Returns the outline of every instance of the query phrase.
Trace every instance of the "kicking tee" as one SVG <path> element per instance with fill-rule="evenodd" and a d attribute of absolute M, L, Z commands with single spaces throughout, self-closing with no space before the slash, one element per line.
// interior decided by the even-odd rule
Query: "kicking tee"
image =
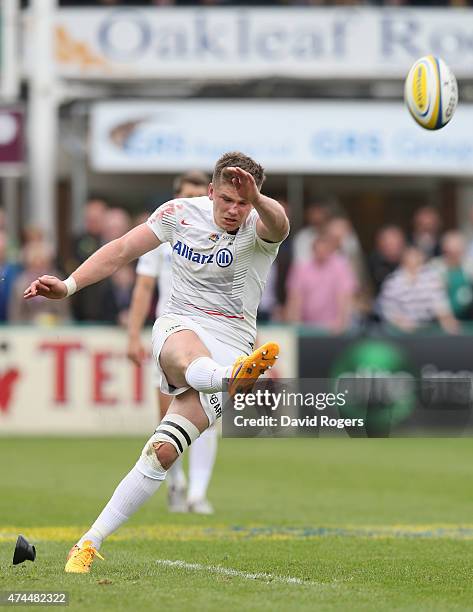
<path fill-rule="evenodd" d="M 256 335 L 256 318 L 257 310 L 270 268 L 277 254 L 280 243 L 265 242 L 256 233 L 256 223 L 259 217 L 256 210 L 252 210 L 236 234 L 230 234 L 215 224 L 213 212 L 213 202 L 206 196 L 201 197 L 176 199 L 161 205 L 149 218 L 147 223 L 160 241 L 170 243 L 172 250 L 172 283 L 171 294 L 162 313 L 184 315 L 194 320 L 220 340 L 232 346 L 241 347 L 242 343 L 252 351 Z"/>

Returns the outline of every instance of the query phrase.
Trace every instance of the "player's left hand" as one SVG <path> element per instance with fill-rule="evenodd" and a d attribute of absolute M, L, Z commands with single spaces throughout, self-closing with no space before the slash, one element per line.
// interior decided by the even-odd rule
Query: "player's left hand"
<path fill-rule="evenodd" d="M 61 299 L 67 297 L 67 288 L 64 282 L 53 276 L 47 275 L 43 275 L 31 283 L 29 287 L 25 290 L 23 295 L 24 299 L 30 299 L 37 296 L 42 296 L 51 299 Z"/>
<path fill-rule="evenodd" d="M 129 336 L 127 351 L 127 356 L 135 365 L 140 366 L 146 358 L 148 354 L 139 336 Z"/>
<path fill-rule="evenodd" d="M 261 195 L 252 175 L 239 167 L 230 167 L 224 168 L 223 173 L 226 179 L 231 181 L 238 193 L 239 197 L 249 202 L 253 205 L 256 205 Z"/>

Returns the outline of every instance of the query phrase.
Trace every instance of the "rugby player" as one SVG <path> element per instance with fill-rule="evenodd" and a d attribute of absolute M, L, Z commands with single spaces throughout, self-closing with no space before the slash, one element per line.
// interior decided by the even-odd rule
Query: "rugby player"
<path fill-rule="evenodd" d="M 161 389 L 174 397 L 165 418 L 145 445 L 136 464 L 120 483 L 96 521 L 71 549 L 65 568 L 66 573 L 88 573 L 95 557 L 102 558 L 98 551 L 104 539 L 118 528 L 155 493 L 165 478 L 166 472 L 191 443 L 221 415 L 223 381 L 229 379 L 228 391 L 231 395 L 248 390 L 253 381 L 274 364 L 279 352 L 278 344 L 270 342 L 254 350 L 257 308 L 268 273 L 280 245 L 289 232 L 289 222 L 282 205 L 259 192 L 265 178 L 263 168 L 248 156 L 233 152 L 224 155 L 217 161 L 206 197 L 171 200 L 159 207 L 146 222 L 96 251 L 64 281 L 49 275 L 41 276 L 24 291 L 25 300 L 39 295 L 53 299 L 61 299 L 110 275 L 123 265 L 166 242 L 172 244 L 172 292 L 164 312 L 154 325 L 152 337 L 153 354 L 161 377 Z"/>
<path fill-rule="evenodd" d="M 144 323 L 151 306 L 156 284 L 158 284 L 159 298 L 156 308 L 156 319 L 161 315 L 170 296 L 172 281 L 171 263 L 172 259 L 172 246 L 166 242 L 155 249 L 144 254 L 138 261 L 136 270 L 137 276 L 128 316 L 128 343 L 127 354 L 130 360 L 139 366 L 147 356 L 147 350 L 143 345 L 141 335 Z M 215 426 L 211 426 L 201 434 L 189 449 L 189 488 L 186 496 L 186 479 L 182 465 L 182 456 L 178 457 L 165 476 L 168 489 L 168 507 L 171 512 L 192 512 L 202 514 L 213 514 L 213 508 L 206 495 L 214 464 L 217 450 L 217 430 Z M 189 171 L 177 177 L 173 186 L 174 198 L 191 198 L 207 195 L 209 179 L 205 173 L 197 171 Z M 160 391 L 160 377 L 155 365 L 152 372 L 152 380 L 156 390 L 159 422 L 163 420 L 173 397 Z"/>

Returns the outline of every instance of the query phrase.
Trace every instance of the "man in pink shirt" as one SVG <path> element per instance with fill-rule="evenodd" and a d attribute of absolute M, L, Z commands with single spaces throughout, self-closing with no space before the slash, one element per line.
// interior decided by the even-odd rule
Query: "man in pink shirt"
<path fill-rule="evenodd" d="M 288 292 L 287 309 L 287 321 L 316 325 L 334 334 L 342 333 L 348 329 L 352 323 L 353 303 L 354 294 L 357 288 L 356 278 L 348 260 L 336 250 L 336 245 L 332 237 L 326 233 L 316 239 L 313 245 L 313 256 L 309 261 L 294 264 L 289 273 L 287 288 Z"/>

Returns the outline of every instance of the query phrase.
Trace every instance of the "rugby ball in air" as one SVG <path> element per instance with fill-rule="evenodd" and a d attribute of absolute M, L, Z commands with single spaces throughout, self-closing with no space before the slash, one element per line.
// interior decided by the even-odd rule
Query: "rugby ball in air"
<path fill-rule="evenodd" d="M 432 55 L 428 55 L 417 60 L 411 68 L 405 81 L 404 94 L 405 102 L 414 120 L 422 127 L 429 130 L 436 130 L 445 126 L 451 119 L 456 109 L 458 101 L 458 90 L 456 78 L 445 62 L 441 59 Z"/>

